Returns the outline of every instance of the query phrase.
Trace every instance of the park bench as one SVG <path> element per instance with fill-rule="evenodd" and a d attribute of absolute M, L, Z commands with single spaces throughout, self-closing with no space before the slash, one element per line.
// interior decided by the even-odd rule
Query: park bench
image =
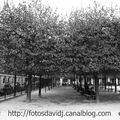
<path fill-rule="evenodd" d="M 92 98 L 90 94 L 84 94 L 84 96 L 88 99 Z"/>
<path fill-rule="evenodd" d="M 77 86 L 77 92 L 80 92 L 81 88 L 80 86 Z"/>
<path fill-rule="evenodd" d="M 104 86 L 100 86 L 100 89 L 104 89 Z"/>
<path fill-rule="evenodd" d="M 79 86 L 77 89 L 78 92 L 82 95 L 83 95 L 88 99 L 94 99 L 95 101 L 96 97 L 96 94 L 94 90 L 93 91 L 93 87 L 86 89 L 84 88 Z"/>
<path fill-rule="evenodd" d="M 93 87 L 92 87 L 88 89 L 87 89 L 84 94 L 84 95 L 87 99 L 91 99 L 95 100 L 96 98 L 96 93 L 93 89 Z"/>
<path fill-rule="evenodd" d="M 76 85 L 74 84 L 73 83 L 73 88 L 76 89 Z"/>
<path fill-rule="evenodd" d="M 79 93 L 82 95 L 86 94 L 85 93 L 85 89 L 81 87 L 79 89 Z"/>
<path fill-rule="evenodd" d="M 85 93 L 84 95 L 87 99 L 91 99 L 95 100 L 96 99 L 96 95 L 94 93 L 93 95 Z"/>
<path fill-rule="evenodd" d="M 107 90 L 112 92 L 114 90 L 111 88 L 107 88 L 109 89 Z"/>
<path fill-rule="evenodd" d="M 120 93 L 120 90 L 117 92 Z"/>

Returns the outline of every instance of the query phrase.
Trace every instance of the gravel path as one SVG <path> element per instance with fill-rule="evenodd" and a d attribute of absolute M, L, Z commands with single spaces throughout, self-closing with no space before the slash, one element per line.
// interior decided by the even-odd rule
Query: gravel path
<path fill-rule="evenodd" d="M 66 119 L 77 120 L 93 120 L 91 119 L 98 120 L 114 120 L 112 119 L 119 120 L 120 118 L 120 117 L 118 114 L 120 111 L 120 95 L 118 94 L 113 93 L 109 92 L 104 92 L 100 93 L 100 103 L 97 103 L 96 105 L 95 101 L 91 100 L 87 100 L 84 96 L 82 96 L 78 93 L 71 87 L 67 87 L 69 86 L 65 87 L 56 87 L 53 89 L 45 93 L 44 89 L 42 89 L 42 95 L 39 99 L 38 95 L 38 91 L 36 91 L 32 92 L 32 102 L 30 103 L 29 104 L 26 100 L 26 95 L 24 95 L 20 97 L 3 102 L 0 103 L 0 120 L 34 120 L 32 119 L 39 120 L 46 120 L 61 119 L 68 120 Z M 70 112 L 67 115 L 69 114 L 69 116 L 64 116 L 63 118 L 61 114 L 58 113 L 62 112 L 66 115 L 66 112 Z M 99 114 L 97 113 L 100 112 L 104 112 L 104 115 L 105 116 L 94 116 Z M 56 115 L 54 116 L 49 116 L 51 115 L 47 113 L 50 112 L 56 112 Z M 111 112 L 111 116 L 105 114 L 107 112 Z M 45 113 L 44 116 L 39 115 L 42 114 L 39 112 L 43 112 Z M 82 115 L 80 115 L 80 113 L 81 111 L 82 113 Z M 22 114 L 22 116 L 18 116 L 21 114 Z M 84 115 L 83 112 L 84 112 L 85 112 Z M 72 114 L 75 113 L 74 115 Z M 36 114 L 35 112 L 36 110 Z"/>

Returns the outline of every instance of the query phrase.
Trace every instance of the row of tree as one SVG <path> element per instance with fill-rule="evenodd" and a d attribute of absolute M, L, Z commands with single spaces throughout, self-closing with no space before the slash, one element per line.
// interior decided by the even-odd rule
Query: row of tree
<path fill-rule="evenodd" d="M 98 74 L 102 74 L 106 77 L 105 73 L 106 74 L 111 74 L 115 75 L 119 73 L 120 69 L 120 31 L 119 26 L 120 28 L 120 22 L 119 11 L 116 9 L 111 8 L 107 8 L 95 2 L 93 7 L 89 7 L 86 9 L 77 10 L 71 13 L 70 17 L 69 18 L 69 24 L 68 22 L 69 27 L 68 29 L 70 33 L 68 41 L 69 47 L 69 49 L 67 49 L 67 54 L 66 56 L 72 60 L 73 66 L 73 72 L 76 73 L 81 76 L 82 74 L 85 78 L 86 80 L 86 75 L 90 75 L 94 78 L 95 82 L 96 100 L 99 101 L 99 90 L 98 92 L 99 85 Z M 106 81 L 106 78 L 103 80 Z"/>
<path fill-rule="evenodd" d="M 11 6 L 7 3 L 5 3 L 3 8 L 0 12 L 0 56 L 1 54 L 0 61 L 1 67 L 6 73 L 23 74 L 28 76 L 28 82 L 31 86 L 31 79 L 32 75 L 39 75 L 41 80 L 41 76 L 46 75 L 52 75 L 71 74 L 75 75 L 76 74 L 80 76 L 82 75 L 91 74 L 94 76 L 96 83 L 96 91 L 98 91 L 98 82 L 97 75 L 100 73 L 105 74 L 108 72 L 112 72 L 116 74 L 120 69 L 120 29 L 120 22 L 119 11 L 112 8 L 107 8 L 95 2 L 93 7 L 88 7 L 87 9 L 83 9 L 72 11 L 68 19 L 66 20 L 62 19 L 57 12 L 53 11 L 49 6 L 45 6 L 38 0 L 33 0 L 30 4 L 20 3 L 17 7 Z M 29 94 L 29 100 L 31 99 Z M 31 91 L 30 88 L 29 86 L 29 91 Z"/>
<path fill-rule="evenodd" d="M 57 51 L 58 53 L 60 35 L 61 35 L 63 30 L 63 26 L 62 22 L 59 18 L 58 14 L 52 10 L 49 6 L 45 6 L 41 4 L 41 1 L 36 0 L 38 1 L 32 1 L 28 4 L 24 3 L 19 4 L 17 7 L 13 6 L 10 6 L 8 2 L 5 3 L 0 13 L 0 40 L 1 46 L 0 44 L 1 63 L 0 61 L 4 73 L 21 74 L 26 75 L 28 78 L 28 100 L 31 101 L 31 81 L 32 75 L 36 75 L 40 76 L 40 84 L 41 82 L 41 78 L 42 76 L 47 74 L 48 76 L 51 75 L 55 74 L 59 71 L 59 67 L 56 66 L 58 60 Z M 40 90 L 41 92 L 41 86 L 40 88 L 39 86 Z"/>

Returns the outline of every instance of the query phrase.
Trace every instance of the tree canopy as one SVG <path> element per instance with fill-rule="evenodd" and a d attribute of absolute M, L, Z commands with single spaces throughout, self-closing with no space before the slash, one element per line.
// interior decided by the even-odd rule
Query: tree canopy
<path fill-rule="evenodd" d="M 98 73 L 106 71 L 120 71 L 120 54 L 119 56 L 120 48 L 120 19 L 118 15 L 116 15 L 116 10 L 113 8 L 107 8 L 95 2 L 93 7 L 89 7 L 85 9 L 79 9 L 72 11 L 70 15 L 68 20 L 61 19 L 59 14 L 55 11 L 52 10 L 49 6 L 45 6 L 39 1 L 32 1 L 29 5 L 22 3 L 17 6 L 18 7 L 10 6 L 7 2 L 3 8 L 0 12 L 0 43 L 1 41 L 0 50 L 0 56 L 1 54 L 0 63 L 1 67 L 4 71 L 9 73 L 12 72 L 16 72 L 20 74 L 32 74 L 43 75 L 47 73 L 52 74 L 59 74 L 57 75 L 63 74 L 84 73 L 92 73 L 96 72 Z"/>

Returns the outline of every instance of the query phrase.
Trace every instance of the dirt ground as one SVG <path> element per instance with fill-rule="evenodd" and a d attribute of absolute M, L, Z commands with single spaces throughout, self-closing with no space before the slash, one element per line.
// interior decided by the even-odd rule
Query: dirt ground
<path fill-rule="evenodd" d="M 42 89 L 42 95 L 39 99 L 38 95 L 38 91 L 37 90 L 32 92 L 32 102 L 30 103 L 29 104 L 26 100 L 26 95 L 21 96 L 14 99 L 13 99 L 3 102 L 0 103 L 0 120 L 34 120 L 32 119 L 39 120 L 64 120 L 62 119 L 67 120 L 93 120 L 119 120 L 120 118 L 120 94 L 117 94 L 113 92 L 109 92 L 101 91 L 100 94 L 100 103 L 96 103 L 95 100 L 89 100 L 85 98 L 86 97 L 79 95 L 81 94 L 75 91 L 71 86 L 67 86 L 65 87 L 56 87 L 51 90 L 46 92 L 46 94 L 44 89 Z"/>

